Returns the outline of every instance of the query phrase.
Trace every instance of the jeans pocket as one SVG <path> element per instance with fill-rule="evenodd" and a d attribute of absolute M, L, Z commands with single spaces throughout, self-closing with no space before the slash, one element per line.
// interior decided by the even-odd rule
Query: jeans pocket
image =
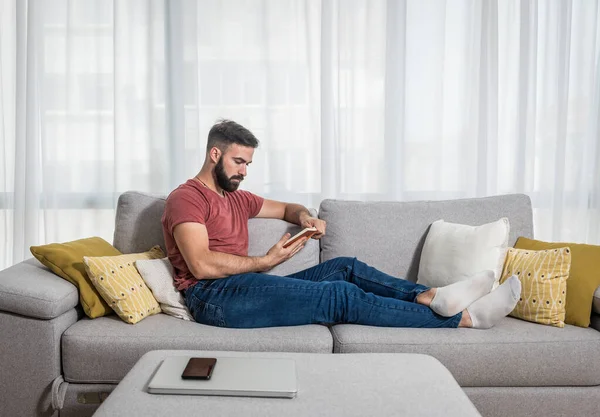
<path fill-rule="evenodd" d="M 195 294 L 190 294 L 190 299 L 188 305 L 190 311 L 196 322 L 207 325 L 221 327 L 226 327 L 223 311 L 222 307 L 214 304 L 209 303 L 200 299 Z"/>

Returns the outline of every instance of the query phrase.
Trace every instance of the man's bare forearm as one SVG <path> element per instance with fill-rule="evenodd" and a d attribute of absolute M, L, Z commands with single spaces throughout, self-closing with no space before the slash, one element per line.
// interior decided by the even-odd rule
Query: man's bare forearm
<path fill-rule="evenodd" d="M 269 256 L 253 257 L 247 257 L 235 255 L 213 251 L 209 251 L 192 272 L 197 279 L 212 279 L 225 278 L 232 275 L 253 272 L 261 272 L 272 268 L 271 262 Z"/>
<path fill-rule="evenodd" d="M 310 217 L 310 213 L 307 208 L 301 205 L 297 204 L 287 204 L 285 209 L 284 220 L 290 223 L 301 225 L 301 221 L 304 216 Z"/>

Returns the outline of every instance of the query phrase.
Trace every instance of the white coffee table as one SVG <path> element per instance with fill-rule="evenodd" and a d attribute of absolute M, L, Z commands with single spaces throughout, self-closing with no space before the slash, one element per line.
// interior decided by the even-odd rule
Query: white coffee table
<path fill-rule="evenodd" d="M 479 413 L 447 369 L 437 360 L 430 356 L 415 354 L 333 354 L 194 351 L 165 350 L 148 352 L 141 358 L 95 413 L 93 417 L 142 416 L 146 417 L 187 415 L 222 416 L 282 416 L 286 417 L 305 416 L 349 417 L 354 416 L 409 416 L 480 417 Z M 298 389 L 297 397 L 292 399 L 211 396 L 168 395 L 148 394 L 147 383 L 163 359 L 169 356 L 251 357 L 292 358 L 296 361 Z"/>

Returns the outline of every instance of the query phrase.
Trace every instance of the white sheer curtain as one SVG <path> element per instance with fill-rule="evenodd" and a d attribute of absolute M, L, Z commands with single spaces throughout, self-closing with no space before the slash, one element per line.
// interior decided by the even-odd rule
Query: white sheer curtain
<path fill-rule="evenodd" d="M 597 0 L 549 1 L 243 0 L 212 1 L 0 0 L 0 269 L 29 256 L 29 246 L 96 235 L 112 241 L 116 198 L 127 190 L 164 194 L 200 170 L 208 131 L 217 118 L 230 118 L 250 128 L 262 142 L 243 187 L 267 197 L 318 207 L 321 199 L 396 200 L 448 199 L 525 192 L 533 199 L 536 238 L 600 243 L 600 8 Z"/>

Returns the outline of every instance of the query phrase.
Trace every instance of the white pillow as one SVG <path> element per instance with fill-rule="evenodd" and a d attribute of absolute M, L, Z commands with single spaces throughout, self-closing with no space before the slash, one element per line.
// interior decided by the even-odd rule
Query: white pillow
<path fill-rule="evenodd" d="M 135 265 L 146 284 L 150 289 L 156 299 L 160 304 L 163 313 L 179 318 L 192 321 L 194 320 L 190 313 L 180 292 L 174 287 L 173 272 L 173 268 L 167 257 L 161 259 L 143 260 L 136 261 Z"/>
<path fill-rule="evenodd" d="M 594 294 L 593 303 L 593 310 L 598 314 L 600 314 L 600 287 L 598 287 L 595 292 Z"/>
<path fill-rule="evenodd" d="M 494 271 L 496 281 L 493 288 L 497 288 L 507 251 L 510 226 L 507 218 L 502 218 L 497 221 L 479 226 L 473 226 L 451 223 L 440 220 L 433 223 L 426 238 L 421 256 L 417 283 L 431 287 L 440 287 L 467 279 L 477 273 L 486 270 Z"/>

